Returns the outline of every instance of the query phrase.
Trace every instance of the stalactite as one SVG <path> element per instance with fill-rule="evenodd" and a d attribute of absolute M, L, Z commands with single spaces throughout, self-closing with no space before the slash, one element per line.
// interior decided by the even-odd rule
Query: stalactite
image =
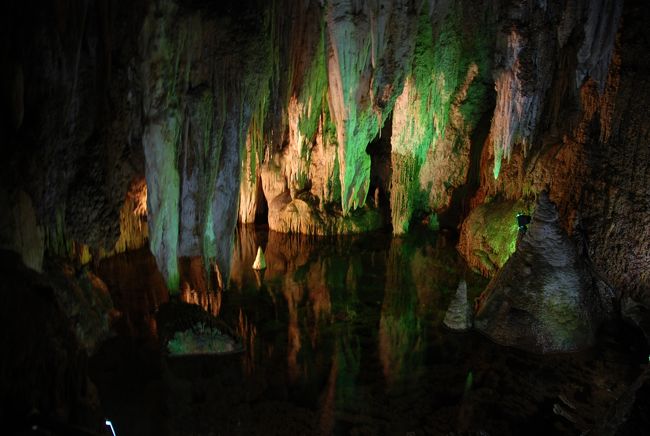
<path fill-rule="evenodd" d="M 146 129 L 143 138 L 146 161 L 146 176 L 149 189 L 150 245 L 172 292 L 179 290 L 177 256 L 203 256 L 206 274 L 212 269 L 225 286 L 228 281 L 233 232 L 238 213 L 241 161 L 240 156 L 253 113 L 264 114 L 271 68 L 270 45 L 266 37 L 272 19 L 267 9 L 261 17 L 254 11 L 247 11 L 241 22 L 232 22 L 225 18 L 204 14 L 200 10 L 187 14 L 178 14 L 176 4 L 170 0 L 161 0 L 153 5 L 143 30 Z M 230 51 L 222 49 L 226 40 L 232 43 Z M 257 149 L 261 149 L 259 138 L 253 138 Z M 255 122 L 263 120 L 261 114 Z"/>
<path fill-rule="evenodd" d="M 331 47 L 328 61 L 329 101 L 332 117 L 337 131 L 339 166 L 339 176 L 341 184 L 341 204 L 344 215 L 364 205 L 369 186 L 370 168 L 370 159 L 365 150 L 369 142 L 378 134 L 386 114 L 390 112 L 403 86 L 404 72 L 407 68 L 412 48 L 413 34 L 409 32 L 413 27 L 413 15 L 409 9 L 408 2 L 399 2 L 394 5 L 387 3 L 358 5 L 348 1 L 333 1 L 327 5 L 327 28 Z M 402 50 L 390 51 L 388 41 L 393 38 L 402 38 Z"/>
<path fill-rule="evenodd" d="M 484 80 L 489 74 L 489 51 L 487 31 L 479 32 L 471 38 L 465 37 L 460 29 L 469 22 L 464 17 L 462 8 L 458 6 L 436 12 L 446 17 L 443 22 L 434 28 L 428 13 L 420 14 L 412 71 L 408 77 L 402 93 L 398 98 L 393 113 L 392 147 L 391 214 L 394 233 L 400 234 L 408 231 L 410 220 L 416 210 L 427 213 L 440 211 L 447 207 L 451 197 L 450 188 L 464 184 L 469 162 L 469 137 L 487 105 L 482 101 L 486 95 Z M 481 23 L 488 29 L 491 23 Z"/>

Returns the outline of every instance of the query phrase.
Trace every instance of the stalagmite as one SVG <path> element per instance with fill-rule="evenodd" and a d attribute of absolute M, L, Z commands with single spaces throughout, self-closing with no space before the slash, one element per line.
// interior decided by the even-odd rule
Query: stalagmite
<path fill-rule="evenodd" d="M 266 267 L 266 262 L 263 250 L 262 249 L 260 245 L 258 248 L 256 257 L 252 267 L 253 267 L 254 270 L 264 270 Z"/>
<path fill-rule="evenodd" d="M 530 229 L 524 236 L 515 252 L 492 280 L 481 296 L 481 302 L 475 317 L 475 327 L 499 343 L 538 353 L 575 351 L 594 344 L 596 331 L 601 321 L 610 316 L 613 306 L 611 293 L 596 286 L 597 280 L 567 234 L 559 225 L 559 217 L 556 207 L 550 200 L 546 192 L 541 192 Z"/>
<path fill-rule="evenodd" d="M 471 313 L 467 298 L 467 284 L 465 280 L 460 280 L 455 296 L 450 304 L 444 319 L 444 325 L 453 330 L 469 330 L 472 326 Z"/>

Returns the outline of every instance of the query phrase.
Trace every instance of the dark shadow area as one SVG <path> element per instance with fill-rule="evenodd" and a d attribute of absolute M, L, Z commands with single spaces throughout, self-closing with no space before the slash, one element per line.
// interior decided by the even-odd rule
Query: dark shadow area
<path fill-rule="evenodd" d="M 257 176 L 256 188 L 257 192 L 256 197 L 258 199 L 257 203 L 257 207 L 255 213 L 255 225 L 268 225 L 268 212 L 269 210 L 267 201 L 263 191 L 261 176 Z"/>
<path fill-rule="evenodd" d="M 392 169 L 391 158 L 392 112 L 385 121 L 377 137 L 367 145 L 366 151 L 370 156 L 371 160 L 370 183 L 368 193 L 367 202 L 380 209 L 381 211 L 384 224 L 387 228 L 391 228 L 390 189 Z"/>
<path fill-rule="evenodd" d="M 470 211 L 470 203 L 480 185 L 481 157 L 484 147 L 491 146 L 487 141 L 490 131 L 492 116 L 496 102 L 496 93 L 492 90 L 489 94 L 490 98 L 490 104 L 481 117 L 471 136 L 470 159 L 470 164 L 467 176 L 467 182 L 453 191 L 450 207 L 444 212 L 439 215 L 439 222 L 441 227 L 450 229 L 456 232 L 462 221 L 466 218 Z"/>
<path fill-rule="evenodd" d="M 98 389 L 106 416 L 113 420 L 119 434 L 208 434 L 216 429 L 224 434 L 480 434 L 573 434 L 593 424 L 639 374 L 639 365 L 647 359 L 647 347 L 639 333 L 616 323 L 604 326 L 595 348 L 576 354 L 540 356 L 498 346 L 477 333 L 453 333 L 441 325 L 460 278 L 467 281 L 470 301 L 485 287 L 485 279 L 470 272 L 454 250 L 454 242 L 437 233 L 418 228 L 398 239 L 382 233 L 333 238 L 321 238 L 275 233 L 249 226 L 238 228 L 229 287 L 223 294 L 217 317 L 245 344 L 246 351 L 240 355 L 183 357 L 167 357 L 162 344 L 156 347 L 122 335 L 105 343 L 91 362 L 91 375 Z M 258 245 L 265 248 L 267 269 L 261 274 L 250 268 Z M 553 411 L 568 402 L 572 405 L 570 412 L 578 425 Z"/>

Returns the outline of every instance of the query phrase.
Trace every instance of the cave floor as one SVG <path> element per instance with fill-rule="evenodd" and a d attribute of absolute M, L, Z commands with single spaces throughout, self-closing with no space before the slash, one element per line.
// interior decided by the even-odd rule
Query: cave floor
<path fill-rule="evenodd" d="M 229 289 L 220 293 L 184 292 L 183 299 L 197 301 L 233 328 L 247 346 L 244 353 L 222 356 L 171 357 L 158 345 L 154 312 L 164 301 L 161 282 L 151 255 L 145 249 L 105 260 L 97 271 L 108 284 L 120 317 L 115 325 L 116 335 L 105 343 L 91 361 L 90 369 L 105 416 L 113 422 L 118 435 L 350 434 L 359 435 L 491 434 L 577 434 L 593 426 L 640 373 L 649 353 L 641 336 L 623 324 L 613 323 L 603 326 L 594 348 L 573 354 L 539 356 L 499 346 L 476 332 L 454 333 L 441 324 L 460 279 L 467 280 L 470 301 L 480 293 L 487 281 L 469 270 L 456 253 L 453 240 L 448 235 L 421 231 L 400 239 L 379 233 L 353 237 L 320 239 L 282 235 L 260 229 L 238 229 Z M 261 276 L 250 269 L 259 244 L 265 249 L 268 268 Z"/>

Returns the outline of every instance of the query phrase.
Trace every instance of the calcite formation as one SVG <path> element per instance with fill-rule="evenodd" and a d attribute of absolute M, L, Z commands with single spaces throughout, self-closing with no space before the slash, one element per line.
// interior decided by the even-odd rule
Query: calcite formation
<path fill-rule="evenodd" d="M 598 285 L 598 279 L 559 225 L 557 211 L 546 192 L 540 195 L 529 230 L 522 239 L 516 251 L 492 280 L 481 296 L 474 323 L 475 327 L 497 342 L 538 353 L 575 351 L 592 345 L 600 322 L 610 316 L 613 310 L 614 295 Z"/>
<path fill-rule="evenodd" d="M 25 192 L 34 210 L 34 229 L 42 229 L 45 255 L 72 256 L 82 263 L 141 246 L 146 239 L 171 290 L 179 290 L 178 258 L 201 255 L 205 268 L 227 285 L 235 223 L 267 222 L 273 230 L 324 235 L 361 232 L 388 225 L 399 235 L 421 222 L 462 229 L 459 249 L 473 268 L 493 276 L 512 250 L 510 228 L 492 241 L 494 227 L 505 229 L 506 212 L 493 224 L 491 211 L 526 200 L 548 187 L 560 213 L 560 222 L 617 288 L 627 289 L 641 300 L 648 290 L 648 231 L 638 229 L 650 205 L 645 187 L 649 169 L 646 144 L 647 68 L 643 35 L 645 11 L 640 3 L 609 0 L 416 2 L 411 0 L 360 2 L 341 0 L 209 2 L 158 0 L 125 7 L 91 3 L 80 9 L 53 3 L 33 14 L 21 5 L 10 10 L 2 32 L 14 44 L 0 53 L 4 63 L 0 135 L 9 148 L 2 179 L 7 192 Z M 128 191 L 133 180 L 144 180 L 148 191 L 146 217 L 128 214 Z M 38 245 L 28 262 L 38 267 L 40 237 L 25 243 Z M 26 200 L 16 201 L 14 216 L 22 216 Z M 14 251 L 26 249 L 12 242 Z"/>
<path fill-rule="evenodd" d="M 255 260 L 253 263 L 252 268 L 255 270 L 262 270 L 266 269 L 266 262 L 263 250 L 262 250 L 261 246 L 259 246 L 257 252 Z"/>

